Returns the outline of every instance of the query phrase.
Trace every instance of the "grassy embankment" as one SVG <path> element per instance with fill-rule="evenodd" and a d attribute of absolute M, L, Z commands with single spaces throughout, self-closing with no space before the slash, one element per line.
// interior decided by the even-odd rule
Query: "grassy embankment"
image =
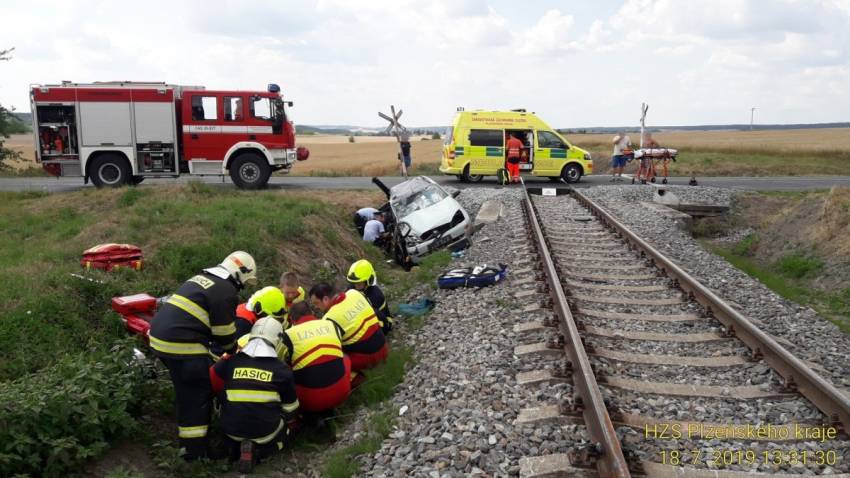
<path fill-rule="evenodd" d="M 275 284 L 282 270 L 295 270 L 303 275 L 307 286 L 312 280 L 337 279 L 352 260 L 365 256 L 374 260 L 395 299 L 418 278 L 382 263 L 379 251 L 364 247 L 348 225 L 351 204 L 378 199 L 375 193 L 341 193 L 329 203 L 319 200 L 319 195 L 278 192 L 240 192 L 192 183 L 185 187 L 88 190 L 62 195 L 26 193 L 0 193 L 0 294 L 0 376 L 5 401 L 32 404 L 25 415 L 14 410 L 0 411 L 0 422 L 21 424 L 1 432 L 0 475 L 52 470 L 53 474 L 83 473 L 80 466 L 105 451 L 108 445 L 131 435 L 147 440 L 154 460 L 162 465 L 162 475 L 189 472 L 169 455 L 174 432 L 169 425 L 166 440 L 152 432 L 151 416 L 171 425 L 169 383 L 141 386 L 138 377 L 125 369 L 127 346 L 113 347 L 124 342 L 125 332 L 109 306 L 111 297 L 145 291 L 153 295 L 164 295 L 203 267 L 215 264 L 233 249 L 247 250 L 257 258 L 260 284 Z M 144 271 L 94 272 L 86 274 L 102 283 L 76 279 L 69 274 L 82 272 L 78 262 L 82 250 L 102 242 L 129 242 L 141 246 L 147 254 Z M 349 411 L 364 403 L 380 403 L 388 397 L 411 358 L 410 351 L 399 347 L 384 370 L 353 396 Z M 19 427 L 41 427 L 29 436 Z M 143 426 L 128 417 L 145 416 Z M 212 465 L 206 473 L 220 472 L 220 466 Z"/>
<path fill-rule="evenodd" d="M 751 193 L 740 196 L 728 224 L 722 224 L 721 229 L 749 226 L 753 231 L 737 243 L 731 244 L 706 240 L 704 245 L 749 275 L 756 278 L 778 294 L 789 300 L 811 307 L 850 334 L 850 244 L 850 189 L 835 188 L 829 191 L 782 193 Z"/>

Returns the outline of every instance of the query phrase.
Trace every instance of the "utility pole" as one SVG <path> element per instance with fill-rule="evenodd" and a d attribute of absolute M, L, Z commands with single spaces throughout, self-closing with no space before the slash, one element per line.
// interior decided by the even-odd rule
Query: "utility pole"
<path fill-rule="evenodd" d="M 758 108 L 756 107 L 751 107 L 751 114 L 750 131 L 754 130 L 753 129 L 754 117 L 754 111 Z"/>
<path fill-rule="evenodd" d="M 399 148 L 399 157 L 401 164 L 402 174 L 406 180 L 408 178 L 408 174 L 404 159 L 403 151 L 401 141 L 400 132 L 406 130 L 406 128 L 402 126 L 399 120 L 402 114 L 401 108 L 397 113 L 393 104 L 391 107 L 391 116 L 380 112 L 377 114 L 382 118 L 388 121 L 389 125 L 385 130 L 387 134 L 395 134 Z"/>
<path fill-rule="evenodd" d="M 640 136 L 640 148 L 643 148 L 644 142 L 645 118 L 647 112 L 649 107 L 649 105 L 645 103 L 642 103 L 641 110 L 641 117 L 640 121 L 641 125 Z"/>

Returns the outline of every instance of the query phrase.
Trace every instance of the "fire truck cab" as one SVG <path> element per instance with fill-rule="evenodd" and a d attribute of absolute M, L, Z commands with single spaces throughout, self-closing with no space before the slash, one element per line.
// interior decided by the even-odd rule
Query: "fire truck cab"
<path fill-rule="evenodd" d="M 46 171 L 55 176 L 80 176 L 100 187 L 139 183 L 148 177 L 177 177 L 181 175 L 228 175 L 239 188 L 256 189 L 264 187 L 273 171 L 289 172 L 296 161 L 308 159 L 309 151 L 295 146 L 295 128 L 286 111 L 293 103 L 284 100 L 277 85 L 271 83 L 266 91 L 212 91 L 199 86 L 180 86 L 161 83 L 117 82 L 98 82 L 90 84 L 63 83 L 59 85 L 35 85 L 31 87 L 31 107 L 37 159 Z"/>

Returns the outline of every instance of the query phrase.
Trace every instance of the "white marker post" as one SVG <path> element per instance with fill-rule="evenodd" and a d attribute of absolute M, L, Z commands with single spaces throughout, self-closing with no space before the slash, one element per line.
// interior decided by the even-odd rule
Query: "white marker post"
<path fill-rule="evenodd" d="M 641 110 L 641 117 L 640 121 L 641 125 L 640 136 L 640 148 L 642 149 L 644 145 L 645 118 L 649 107 L 649 105 L 645 103 L 642 103 Z"/>
<path fill-rule="evenodd" d="M 388 134 L 395 134 L 399 148 L 399 157 L 401 164 L 402 174 L 406 180 L 408 178 L 408 174 L 404 159 L 404 155 L 401 143 L 400 136 L 401 131 L 406 130 L 399 121 L 403 111 L 401 109 L 396 113 L 394 105 L 391 105 L 391 117 L 378 111 L 378 115 L 390 123 L 385 131 Z"/>

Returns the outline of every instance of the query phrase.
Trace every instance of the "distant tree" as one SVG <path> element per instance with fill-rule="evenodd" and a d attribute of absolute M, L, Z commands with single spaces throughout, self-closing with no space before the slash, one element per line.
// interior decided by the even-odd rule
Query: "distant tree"
<path fill-rule="evenodd" d="M 20 153 L 4 147 L 4 140 L 9 137 L 9 133 L 19 129 L 19 121 L 12 115 L 12 111 L 0 105 L 0 169 L 5 168 L 4 161 L 11 159 L 17 159 L 21 157 Z M 9 61 L 11 58 L 11 54 L 14 48 L 0 50 L 0 61 Z"/>
<path fill-rule="evenodd" d="M 431 139 L 433 139 L 437 140 L 441 139 L 441 136 L 439 132 L 433 132 L 431 135 Z"/>
<path fill-rule="evenodd" d="M 354 143 L 355 141 L 355 139 L 353 135 L 349 135 L 348 140 L 349 143 Z"/>

